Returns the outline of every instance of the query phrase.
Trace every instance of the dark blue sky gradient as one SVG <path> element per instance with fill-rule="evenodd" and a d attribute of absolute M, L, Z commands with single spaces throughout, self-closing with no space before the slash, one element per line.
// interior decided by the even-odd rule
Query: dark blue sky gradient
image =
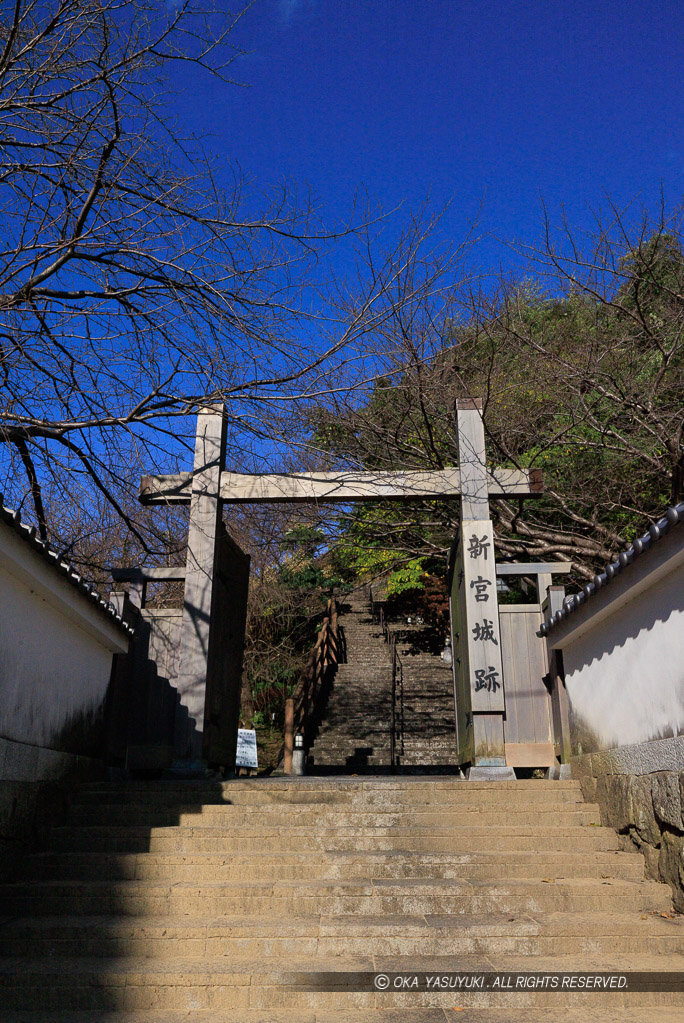
<path fill-rule="evenodd" d="M 387 209 L 404 200 L 408 209 L 418 208 L 428 194 L 436 207 L 450 199 L 454 201 L 440 229 L 443 242 L 460 241 L 482 202 L 477 263 L 510 265 L 512 257 L 499 240 L 535 243 L 541 238 L 541 200 L 558 216 L 562 204 L 579 230 L 590 226 L 592 208 L 605 206 L 606 192 L 617 203 L 657 208 L 661 183 L 669 205 L 681 202 L 684 176 L 684 3 L 671 0 L 276 0 L 258 0 L 235 32 L 235 42 L 252 52 L 234 66 L 234 75 L 248 85 L 243 90 L 208 81 L 184 83 L 178 109 L 182 124 L 210 137 L 210 146 L 224 162 L 238 163 L 257 193 L 285 179 L 303 190 L 308 184 L 332 218 L 343 216 L 359 186 Z"/>

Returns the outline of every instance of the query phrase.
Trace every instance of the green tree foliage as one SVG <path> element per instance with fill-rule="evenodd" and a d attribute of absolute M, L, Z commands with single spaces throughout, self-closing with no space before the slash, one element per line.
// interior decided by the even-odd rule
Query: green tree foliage
<path fill-rule="evenodd" d="M 257 721 L 270 722 L 274 713 L 276 727 L 282 727 L 284 700 L 293 694 L 321 626 L 327 602 L 334 588 L 341 585 L 327 552 L 327 537 L 314 518 L 283 508 L 233 519 L 232 530 L 243 529 L 242 544 L 253 552 L 253 566 L 248 607 L 242 707 L 245 720 L 258 714 Z"/>
<path fill-rule="evenodd" d="M 587 576 L 669 505 L 684 498 L 684 261 L 681 230 L 675 217 L 666 226 L 643 224 L 637 238 L 622 243 L 603 230 L 590 254 L 571 244 L 565 253 L 548 245 L 524 280 L 502 282 L 496 292 L 471 294 L 461 317 L 446 317 L 426 292 L 409 325 L 398 325 L 404 344 L 404 360 L 395 360 L 395 371 L 379 378 L 365 406 L 318 410 L 316 425 L 319 442 L 333 460 L 374 468 L 440 468 L 458 461 L 453 402 L 463 396 L 482 396 L 490 463 L 543 469 L 546 490 L 541 500 L 492 502 L 500 557 L 572 560 L 579 575 Z M 362 506 L 349 514 L 343 527 L 347 563 L 359 570 L 379 566 L 398 569 L 397 586 L 417 559 L 446 551 L 457 527 L 455 505 L 449 502 L 418 502 L 414 505 Z"/>

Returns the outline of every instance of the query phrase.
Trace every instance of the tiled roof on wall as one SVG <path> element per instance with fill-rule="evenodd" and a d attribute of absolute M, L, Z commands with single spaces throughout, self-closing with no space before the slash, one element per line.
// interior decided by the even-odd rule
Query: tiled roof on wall
<path fill-rule="evenodd" d="M 651 549 L 656 542 L 684 521 L 684 501 L 668 509 L 664 517 L 650 526 L 648 532 L 636 540 L 600 573 L 578 593 L 566 598 L 563 608 L 544 621 L 539 630 L 539 635 L 546 636 L 557 625 L 582 606 L 599 590 L 605 587 L 637 558 Z"/>
<path fill-rule="evenodd" d="M 75 567 L 61 557 L 57 551 L 38 537 L 36 528 L 22 523 L 20 513 L 9 508 L 4 504 L 3 495 L 0 493 L 0 520 L 12 528 L 17 535 L 34 549 L 57 572 L 64 577 L 89 600 L 103 614 L 128 635 L 133 635 L 134 629 L 125 622 L 114 606 L 100 595 L 92 584 L 86 582 Z"/>

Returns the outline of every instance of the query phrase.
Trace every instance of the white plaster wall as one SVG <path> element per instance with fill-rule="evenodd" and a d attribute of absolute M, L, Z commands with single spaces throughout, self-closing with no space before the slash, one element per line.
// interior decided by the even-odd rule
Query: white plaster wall
<path fill-rule="evenodd" d="M 111 674 L 112 652 L 63 613 L 0 564 L 0 737 L 37 746 L 52 748 L 64 726 L 84 714 L 96 711 L 103 702 Z"/>
<path fill-rule="evenodd" d="M 670 573 L 563 649 L 566 686 L 573 716 L 593 734 L 604 749 L 645 742 L 684 733 L 684 574 L 678 570 Z"/>

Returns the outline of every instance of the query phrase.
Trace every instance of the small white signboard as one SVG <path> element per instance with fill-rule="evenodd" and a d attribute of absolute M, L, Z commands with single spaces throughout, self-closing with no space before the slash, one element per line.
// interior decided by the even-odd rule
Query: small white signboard
<path fill-rule="evenodd" d="M 258 769 L 257 749 L 256 730 L 238 729 L 238 734 L 236 758 L 236 766 Z"/>

